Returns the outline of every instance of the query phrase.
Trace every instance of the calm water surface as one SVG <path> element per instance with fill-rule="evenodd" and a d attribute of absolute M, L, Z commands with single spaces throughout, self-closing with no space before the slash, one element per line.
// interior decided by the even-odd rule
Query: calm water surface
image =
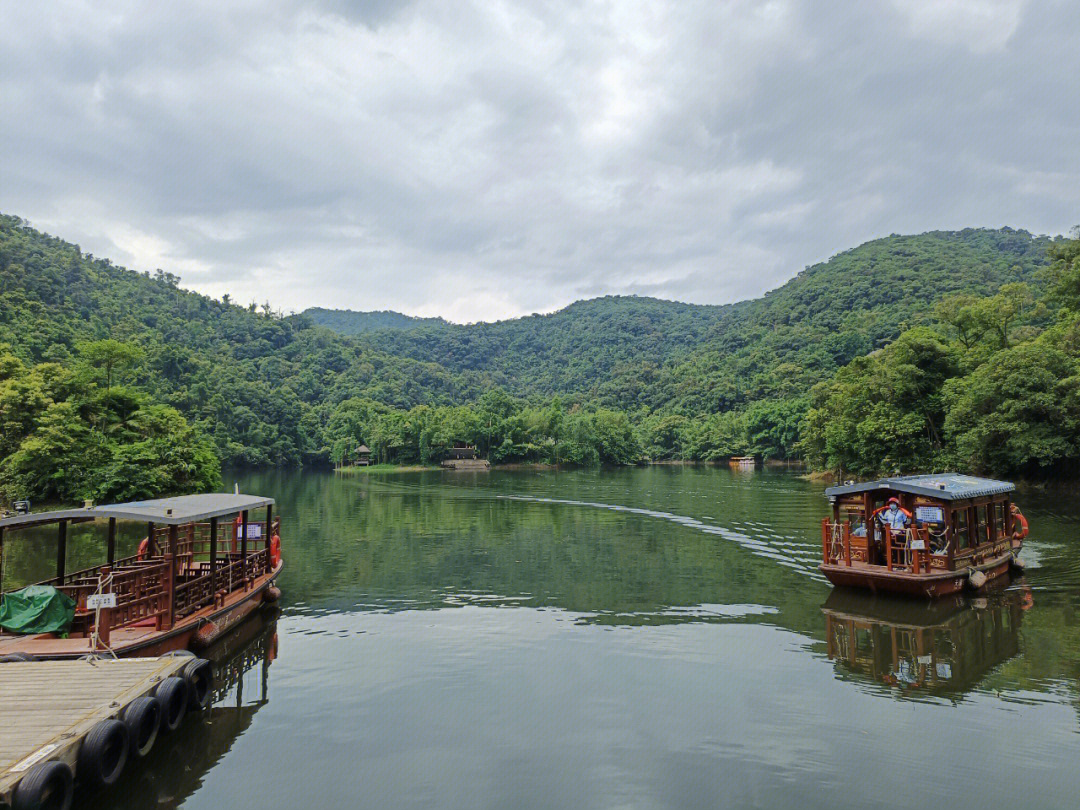
<path fill-rule="evenodd" d="M 741 474 L 713 468 L 657 467 L 609 472 L 500 471 L 481 475 L 432 473 L 345 477 L 315 472 L 234 474 L 243 490 L 276 496 L 283 519 L 283 611 L 278 621 L 248 628 L 220 653 L 219 705 L 155 752 L 147 768 L 131 768 L 120 788 L 84 802 L 83 807 L 288 808 L 660 808 L 1075 807 L 1080 795 L 1080 632 L 1078 625 L 1080 498 L 1026 490 L 1017 498 L 1032 524 L 1026 578 L 985 599 L 930 607 L 834 593 L 818 574 L 818 522 L 826 510 L 822 487 L 786 473 Z M 93 558 L 92 540 L 75 552 Z"/>

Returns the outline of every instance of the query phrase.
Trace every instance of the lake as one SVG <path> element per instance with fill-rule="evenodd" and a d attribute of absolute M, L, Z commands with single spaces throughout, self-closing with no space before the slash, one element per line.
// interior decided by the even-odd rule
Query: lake
<path fill-rule="evenodd" d="M 817 572 L 820 518 L 827 513 L 822 486 L 787 472 L 739 473 L 716 467 L 658 466 L 614 471 L 496 471 L 486 474 L 432 472 L 346 476 L 314 471 L 229 473 L 226 486 L 276 497 L 283 522 L 282 614 L 247 628 L 220 653 L 221 684 L 216 707 L 156 750 L 145 768 L 130 768 L 121 786 L 80 805 L 86 807 L 449 808 L 667 808 L 1068 807 L 1080 792 L 1080 629 L 1080 564 L 1074 551 L 1080 527 L 1080 498 L 1024 489 L 1016 498 L 1032 524 L 1026 577 L 989 597 L 934 606 L 834 593 Z M 94 557 L 93 540 L 83 539 L 75 554 Z"/>

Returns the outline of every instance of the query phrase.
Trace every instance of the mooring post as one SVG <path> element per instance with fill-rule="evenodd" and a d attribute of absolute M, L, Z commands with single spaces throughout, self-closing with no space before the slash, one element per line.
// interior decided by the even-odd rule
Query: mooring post
<path fill-rule="evenodd" d="M 60 520 L 58 526 L 57 572 L 57 578 L 62 585 L 66 571 L 67 531 L 67 520 Z"/>

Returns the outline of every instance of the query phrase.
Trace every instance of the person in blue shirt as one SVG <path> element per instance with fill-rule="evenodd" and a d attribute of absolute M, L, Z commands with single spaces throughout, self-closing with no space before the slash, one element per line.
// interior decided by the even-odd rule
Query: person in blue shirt
<path fill-rule="evenodd" d="M 878 518 L 880 523 L 884 526 L 888 527 L 894 534 L 898 533 L 902 533 L 911 522 L 911 518 L 910 514 L 901 508 L 898 498 L 894 497 L 889 499 L 888 504 L 886 508 L 878 512 Z"/>

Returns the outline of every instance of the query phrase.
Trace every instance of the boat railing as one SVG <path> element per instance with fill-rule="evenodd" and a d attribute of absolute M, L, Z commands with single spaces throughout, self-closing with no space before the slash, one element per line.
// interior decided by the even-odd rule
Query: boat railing
<path fill-rule="evenodd" d="M 217 593 L 230 593 L 235 590 L 248 587 L 255 579 L 271 571 L 270 552 L 268 548 L 252 552 L 212 571 L 205 565 L 197 569 L 198 573 L 179 582 L 176 586 L 174 596 L 174 608 L 176 616 L 183 616 L 214 603 Z"/>
<path fill-rule="evenodd" d="M 100 569 L 78 582 L 56 587 L 76 602 L 76 617 L 71 630 L 88 633 L 93 627 L 96 611 L 87 607 L 87 599 L 96 593 L 116 594 L 116 606 L 102 610 L 103 630 L 106 624 L 110 629 L 153 619 L 156 625 L 160 624 L 159 618 L 167 615 L 169 603 L 168 595 L 171 584 L 168 567 L 173 563 L 171 558 L 156 558 L 149 561 L 137 561 L 123 567 Z"/>
<path fill-rule="evenodd" d="M 826 564 L 835 565 L 843 564 L 850 566 L 852 562 L 851 549 L 851 522 L 833 522 L 823 518 L 822 525 L 823 557 Z"/>
<path fill-rule="evenodd" d="M 927 527 L 912 526 L 901 532 L 885 531 L 885 568 L 889 571 L 904 571 L 912 573 L 928 573 L 933 568 L 951 567 L 951 552 L 948 546 L 941 550 L 933 551 L 933 543 L 936 538 Z M 852 565 L 852 530 L 850 521 L 836 522 L 822 519 L 822 537 L 823 559 L 827 565 Z"/>

